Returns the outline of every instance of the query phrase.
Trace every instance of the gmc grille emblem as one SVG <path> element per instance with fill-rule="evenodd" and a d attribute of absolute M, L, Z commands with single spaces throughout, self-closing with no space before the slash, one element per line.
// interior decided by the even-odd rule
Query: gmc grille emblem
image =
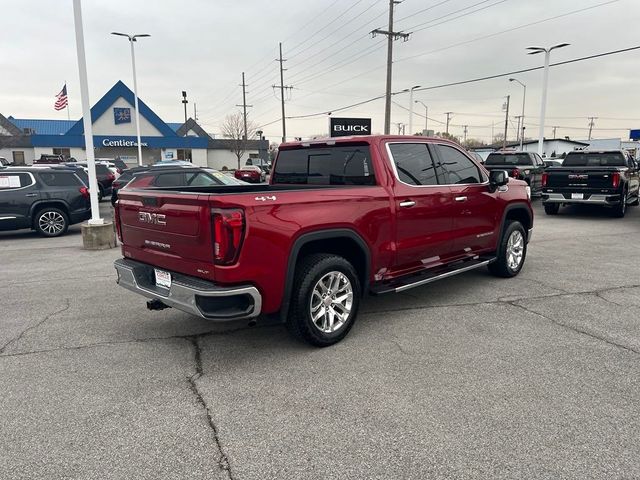
<path fill-rule="evenodd" d="M 138 218 L 140 222 L 158 225 L 166 225 L 166 214 L 161 214 L 146 212 L 138 212 Z"/>
<path fill-rule="evenodd" d="M 584 180 L 588 179 L 588 175 L 584 174 L 571 174 L 567 176 L 569 179 L 580 180 Z"/>

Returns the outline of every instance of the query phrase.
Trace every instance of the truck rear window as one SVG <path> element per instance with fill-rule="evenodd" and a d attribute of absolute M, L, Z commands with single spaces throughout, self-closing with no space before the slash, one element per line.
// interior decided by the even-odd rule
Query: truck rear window
<path fill-rule="evenodd" d="M 487 158 L 484 165 L 533 165 L 532 161 L 529 155 L 525 153 L 521 154 L 495 154 L 491 153 Z"/>
<path fill-rule="evenodd" d="M 280 151 L 275 166 L 272 183 L 278 184 L 344 185 L 376 185 L 375 176 L 371 160 L 369 146 L 335 146 L 333 147 L 307 148 Z"/>
<path fill-rule="evenodd" d="M 625 158 L 622 153 L 614 152 L 603 153 L 591 152 L 585 152 L 577 153 L 570 152 L 567 155 L 563 163 L 563 167 L 582 166 L 626 166 Z"/>

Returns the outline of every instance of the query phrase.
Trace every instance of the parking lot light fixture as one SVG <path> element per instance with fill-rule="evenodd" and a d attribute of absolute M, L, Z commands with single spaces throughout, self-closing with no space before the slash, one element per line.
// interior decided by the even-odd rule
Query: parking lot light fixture
<path fill-rule="evenodd" d="M 533 55 L 541 53 L 545 53 L 545 58 L 543 80 L 541 104 L 540 123 L 538 150 L 538 154 L 542 157 L 543 152 L 544 130 L 546 103 L 548 81 L 548 77 L 550 54 L 554 49 L 562 48 L 571 45 L 568 43 L 560 43 L 549 48 L 539 47 L 528 47 L 527 50 L 529 50 L 528 54 Z"/>
<path fill-rule="evenodd" d="M 509 78 L 509 82 L 515 82 L 519 84 L 523 87 L 523 96 L 521 116 L 520 121 L 521 119 L 521 131 L 519 132 L 520 140 L 520 152 L 523 148 L 523 140 L 525 128 L 524 126 L 525 110 L 526 89 L 526 85 L 517 79 L 515 78 Z"/>
<path fill-rule="evenodd" d="M 133 76 L 134 88 L 135 117 L 137 138 L 138 158 L 138 163 L 141 167 L 143 165 L 142 156 L 142 150 L 140 130 L 140 121 L 138 104 L 137 83 L 135 59 L 134 44 L 137 40 L 137 38 L 150 37 L 150 34 L 133 34 L 133 35 L 117 32 L 111 32 L 112 35 L 127 37 L 131 46 L 131 52 Z"/>
<path fill-rule="evenodd" d="M 422 105 L 425 109 L 425 130 L 424 134 L 425 136 L 427 135 L 428 125 L 428 106 L 423 102 L 419 100 L 415 100 L 415 103 L 418 103 Z"/>

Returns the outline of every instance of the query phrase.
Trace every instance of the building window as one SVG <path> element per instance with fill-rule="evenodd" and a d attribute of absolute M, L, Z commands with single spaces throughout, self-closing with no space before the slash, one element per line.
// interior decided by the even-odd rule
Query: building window
<path fill-rule="evenodd" d="M 68 159 L 70 156 L 70 149 L 68 148 L 53 148 L 53 154 L 56 155 L 61 155 L 66 159 Z"/>
<path fill-rule="evenodd" d="M 12 153 L 14 166 L 15 165 L 25 165 L 25 158 L 24 151 L 13 151 Z"/>
<path fill-rule="evenodd" d="M 259 158 L 259 154 L 255 153 L 249 153 L 249 158 L 254 159 L 255 157 L 255 159 Z"/>
<path fill-rule="evenodd" d="M 178 160 L 182 160 L 192 162 L 192 150 L 190 149 L 177 149 L 177 158 Z"/>

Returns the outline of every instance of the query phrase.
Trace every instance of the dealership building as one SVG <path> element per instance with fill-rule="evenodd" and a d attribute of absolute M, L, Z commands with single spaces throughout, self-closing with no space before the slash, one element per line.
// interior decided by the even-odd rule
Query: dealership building
<path fill-rule="evenodd" d="M 212 167 L 217 169 L 237 167 L 237 158 L 233 150 L 234 141 L 229 139 L 216 139 L 191 118 L 184 123 L 165 122 L 139 98 L 140 128 L 143 163 L 150 164 L 162 160 L 178 159 L 192 161 L 195 165 Z M 0 114 L 0 156 L 17 164 L 31 164 L 43 154 L 61 154 L 79 161 L 86 159 L 83 120 L 53 120 L 6 117 Z M 134 94 L 123 82 L 118 81 L 91 109 L 95 156 L 99 158 L 120 158 L 132 165 L 137 164 L 137 140 L 135 122 Z M 243 166 L 248 158 L 261 158 L 268 161 L 268 140 L 247 140 L 241 162 Z"/>

